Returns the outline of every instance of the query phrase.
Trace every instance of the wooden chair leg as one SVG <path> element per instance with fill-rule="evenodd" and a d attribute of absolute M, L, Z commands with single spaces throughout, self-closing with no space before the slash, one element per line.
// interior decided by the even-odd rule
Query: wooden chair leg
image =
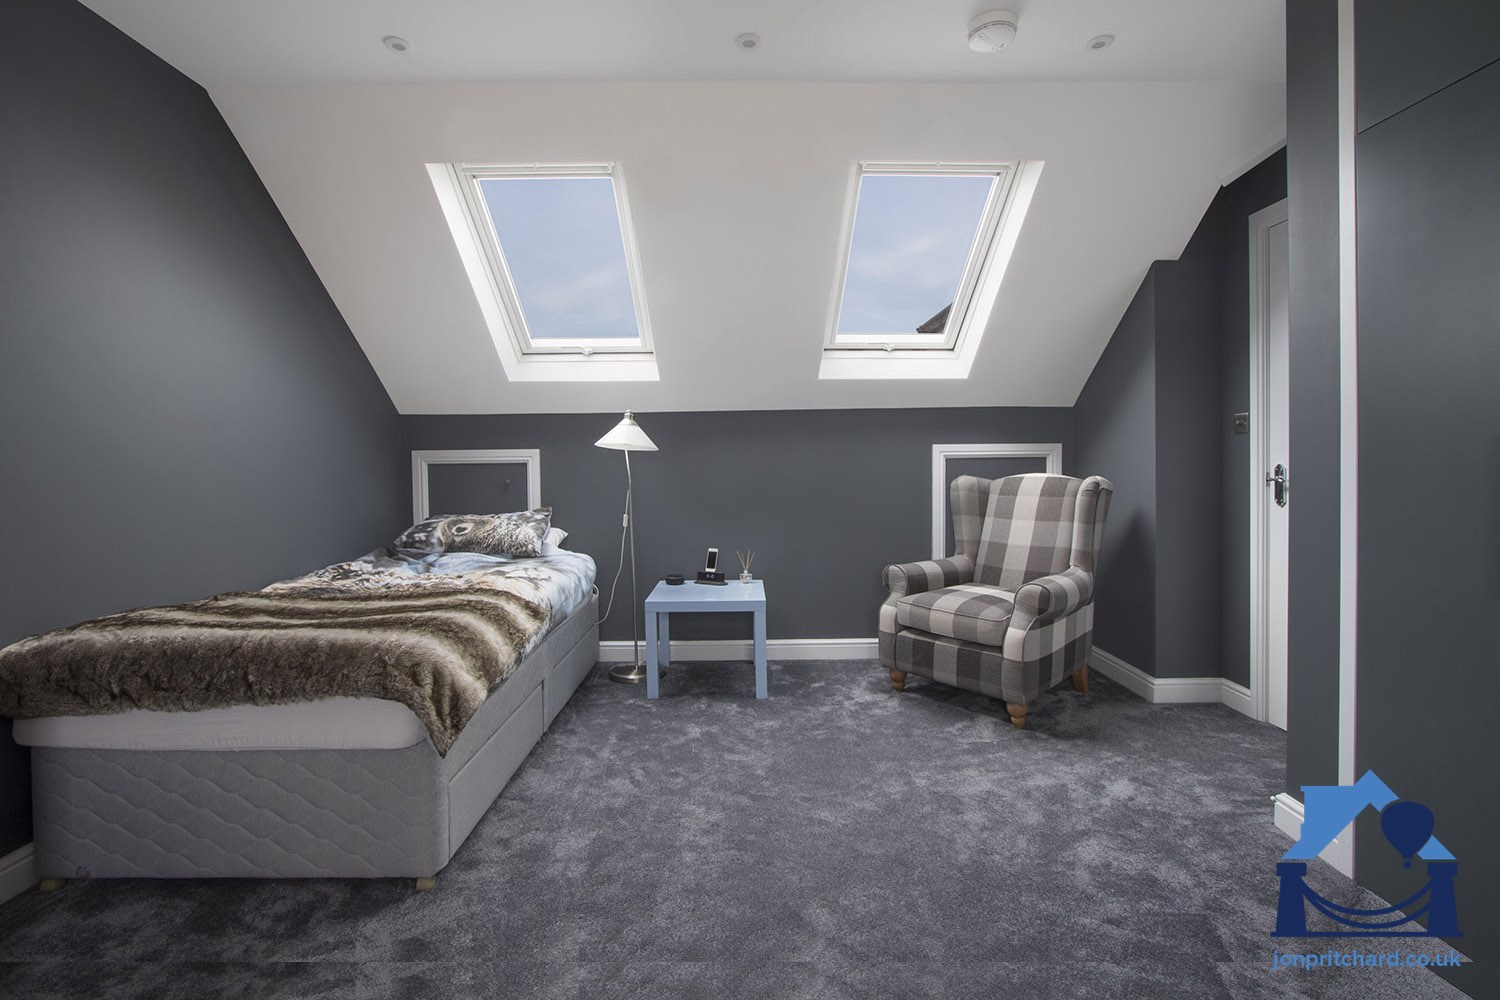
<path fill-rule="evenodd" d="M 1014 727 L 1019 730 L 1024 729 L 1028 707 L 1026 704 L 1017 704 L 1006 702 L 1005 706 Z"/>
<path fill-rule="evenodd" d="M 416 891 L 424 891 L 432 889 L 435 886 L 436 880 L 435 876 L 419 877 L 415 879 L 415 887 Z"/>
<path fill-rule="evenodd" d="M 906 672 L 894 669 L 890 669 L 889 674 L 893 687 L 896 692 L 903 692 L 906 681 Z"/>
<path fill-rule="evenodd" d="M 1072 675 L 1072 679 L 1074 690 L 1085 695 L 1089 693 L 1088 671 L 1086 665 L 1079 667 L 1077 671 Z"/>
<path fill-rule="evenodd" d="M 39 883 L 38 888 L 40 892 L 48 893 L 56 891 L 62 887 L 64 880 L 60 878 L 42 878 Z"/>

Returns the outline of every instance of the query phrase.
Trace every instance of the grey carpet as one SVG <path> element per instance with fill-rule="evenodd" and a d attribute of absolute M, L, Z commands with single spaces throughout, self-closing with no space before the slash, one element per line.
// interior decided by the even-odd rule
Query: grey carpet
<path fill-rule="evenodd" d="M 1324 998 L 1448 998 L 1462 994 L 1425 969 L 1270 970 L 1278 858 L 1288 843 L 1270 824 L 1270 797 L 1282 787 L 1285 735 L 1219 706 L 1150 706 L 1098 677 L 1090 697 L 1054 691 L 1033 707 L 1027 732 L 1014 731 L 999 703 L 914 679 L 900 696 L 873 662 L 773 663 L 770 700 L 755 702 L 749 666 L 714 664 L 673 668 L 656 703 L 595 671 L 429 893 L 415 893 L 407 881 L 100 881 L 73 883 L 53 894 L 27 893 L 0 909 L 0 995 L 7 997 L 761 997 Z M 1324 894 L 1352 906 L 1370 902 L 1320 861 L 1309 879 Z"/>

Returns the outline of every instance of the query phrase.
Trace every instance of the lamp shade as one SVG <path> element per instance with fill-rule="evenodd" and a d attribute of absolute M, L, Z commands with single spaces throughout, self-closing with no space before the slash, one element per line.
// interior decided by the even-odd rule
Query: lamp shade
<path fill-rule="evenodd" d="M 658 451 L 657 447 L 636 422 L 631 411 L 626 411 L 622 420 L 606 434 L 594 443 L 598 447 L 626 451 Z"/>

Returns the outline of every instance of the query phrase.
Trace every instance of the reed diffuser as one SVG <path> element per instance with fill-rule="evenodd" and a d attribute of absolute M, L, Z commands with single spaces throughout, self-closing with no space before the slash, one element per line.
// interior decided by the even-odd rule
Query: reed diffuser
<path fill-rule="evenodd" d="M 747 584 L 753 581 L 753 577 L 751 573 L 751 564 L 755 555 L 752 549 L 742 553 L 737 550 L 736 554 L 742 566 L 742 571 L 739 576 L 740 583 Z"/>

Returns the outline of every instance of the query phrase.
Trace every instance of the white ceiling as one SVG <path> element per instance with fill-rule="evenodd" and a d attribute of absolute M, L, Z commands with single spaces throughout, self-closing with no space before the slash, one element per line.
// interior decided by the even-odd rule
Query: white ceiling
<path fill-rule="evenodd" d="M 1049 80 L 1219 80 L 1280 84 L 1284 77 L 1283 0 L 840 0 L 311 0 L 84 0 L 91 7 L 205 86 L 331 82 L 528 80 L 793 80 L 900 81 Z M 966 25 L 973 15 L 997 5 L 1019 11 L 1019 39 L 1001 55 L 974 54 L 966 46 Z M 732 40 L 741 32 L 758 32 L 764 44 L 752 53 L 736 49 Z M 407 38 L 413 47 L 401 56 L 384 49 L 380 38 L 393 34 Z M 1084 43 L 1102 32 L 1118 37 L 1111 48 L 1092 53 Z"/>
<path fill-rule="evenodd" d="M 560 4 L 255 0 L 89 0 L 91 6 L 207 86 L 400 410 L 407 413 L 547 412 L 965 405 L 1071 405 L 1152 260 L 1177 257 L 1224 177 L 1256 159 L 1285 136 L 1281 3 L 1264 0 L 1056 0 L 1022 12 L 1019 40 L 1006 52 L 983 58 L 965 48 L 963 24 L 980 6 L 927 2 L 736 3 L 652 0 Z M 628 183 L 662 380 L 657 383 L 508 384 L 423 165 L 430 162 L 591 162 L 618 161 Z M 838 268 L 842 215 L 852 167 L 859 159 L 970 161 L 1037 159 L 1047 163 L 970 378 L 960 382 L 819 382 L 818 364 Z M 379 47 L 379 35 L 395 32 L 412 40 L 413 52 L 398 57 Z M 837 79 L 983 79 L 986 83 L 838 83 Z M 733 50 L 734 33 L 759 31 L 766 46 L 753 54 Z M 1084 40 L 1106 30 L 1121 40 L 1103 53 L 1087 53 Z M 858 11 L 871 26 L 841 33 L 838 17 Z M 726 82 L 617 82 L 646 78 Z"/>

